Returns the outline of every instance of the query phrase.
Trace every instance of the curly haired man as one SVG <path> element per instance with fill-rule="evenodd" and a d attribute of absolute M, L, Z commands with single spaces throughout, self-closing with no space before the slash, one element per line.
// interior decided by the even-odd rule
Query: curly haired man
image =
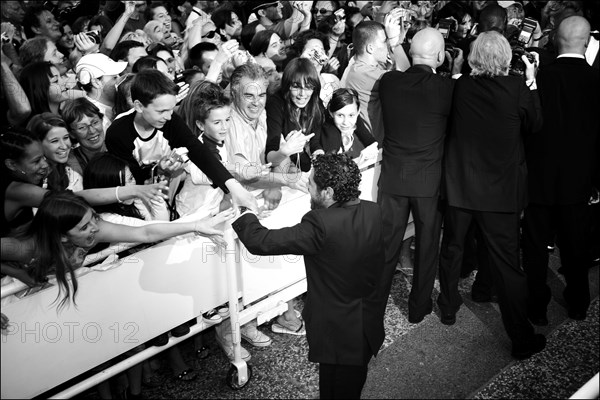
<path fill-rule="evenodd" d="M 242 214 L 232 225 L 241 240 L 251 253 L 261 255 L 297 254 L 304 256 L 307 280 L 307 296 L 302 316 L 305 322 L 310 361 L 319 363 L 319 385 L 321 398 L 359 398 L 366 379 L 368 362 L 378 351 L 384 340 L 383 320 L 385 305 L 381 288 L 386 286 L 382 282 L 384 263 L 384 246 L 381 211 L 378 204 L 359 199 L 360 170 L 350 157 L 344 154 L 326 154 L 317 157 L 313 162 L 313 168 L 309 178 L 309 190 L 312 210 L 303 216 L 301 223 L 291 227 L 270 230 L 261 225 L 255 214 L 241 207 Z"/>

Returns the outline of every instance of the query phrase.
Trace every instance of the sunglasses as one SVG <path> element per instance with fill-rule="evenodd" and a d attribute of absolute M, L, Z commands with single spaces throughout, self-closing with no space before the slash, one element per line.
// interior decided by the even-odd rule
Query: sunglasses
<path fill-rule="evenodd" d="M 322 8 L 320 9 L 316 9 L 315 8 L 314 13 L 323 14 L 333 13 L 333 10 L 331 10 Z"/>
<path fill-rule="evenodd" d="M 215 30 L 212 30 L 201 36 L 201 38 L 206 38 L 211 39 L 215 37 L 215 35 L 219 35 L 221 41 L 226 42 L 227 40 L 228 39 Z"/>

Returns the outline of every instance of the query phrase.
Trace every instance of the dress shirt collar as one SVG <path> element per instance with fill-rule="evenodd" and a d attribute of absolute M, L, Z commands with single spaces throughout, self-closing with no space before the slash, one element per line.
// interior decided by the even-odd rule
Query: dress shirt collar
<path fill-rule="evenodd" d="M 584 55 L 575 53 L 563 53 L 565 54 L 561 54 L 556 58 L 563 58 L 567 57 L 572 58 L 576 58 L 585 59 Z"/>

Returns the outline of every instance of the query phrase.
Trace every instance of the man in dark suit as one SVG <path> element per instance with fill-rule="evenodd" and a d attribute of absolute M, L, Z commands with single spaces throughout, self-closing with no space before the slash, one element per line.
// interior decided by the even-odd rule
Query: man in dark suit
<path fill-rule="evenodd" d="M 304 255 L 307 280 L 307 296 L 302 316 L 306 324 L 306 334 L 309 347 L 309 361 L 319 362 L 319 385 L 321 398 L 359 398 L 367 375 L 367 366 L 371 356 L 376 355 L 383 342 L 384 336 L 383 318 L 385 309 L 380 288 L 384 263 L 384 247 L 381 208 L 375 203 L 358 199 L 359 193 L 360 171 L 350 157 L 344 154 L 326 154 L 315 158 L 309 180 L 312 211 L 306 214 L 298 225 L 282 229 L 270 230 L 262 226 L 255 215 L 242 209 L 242 214 L 233 224 L 233 228 L 251 253 L 261 255 L 297 254 Z"/>
<path fill-rule="evenodd" d="M 599 72 L 587 63 L 584 56 L 590 36 L 590 25 L 584 17 L 572 16 L 563 20 L 558 27 L 556 38 L 559 54 L 556 60 L 542 69 L 537 77 L 544 121 L 542 130 L 526 140 L 526 152 L 529 171 L 529 202 L 523 221 L 523 245 L 524 267 L 527 276 L 530 293 L 528 312 L 531 322 L 540 325 L 547 325 L 547 306 L 551 298 L 551 292 L 546 283 L 548 262 L 546 247 L 551 225 L 556 225 L 562 265 L 567 286 L 563 293 L 567 306 L 569 317 L 576 320 L 584 320 L 590 301 L 588 273 L 590 207 L 587 203 L 599 186 L 597 181 L 600 168 L 598 161 L 600 157 L 599 121 L 597 115 L 600 104 Z"/>
<path fill-rule="evenodd" d="M 545 348 L 545 337 L 536 333 L 527 318 L 527 285 L 525 275 L 519 264 L 519 216 L 526 203 L 526 190 L 527 168 L 525 162 L 523 136 L 541 129 L 541 111 L 536 89 L 534 65 L 523 56 L 527 69 L 527 82 L 520 77 L 508 75 L 512 53 L 508 41 L 498 32 L 482 32 L 473 43 L 469 59 L 472 71 L 470 76 L 461 76 L 456 82 L 453 96 L 450 132 L 448 136 L 445 157 L 445 184 L 448 206 L 445 217 L 444 239 L 440 257 L 440 294 L 437 301 L 441 311 L 441 322 L 450 326 L 456 322 L 456 314 L 462 303 L 458 287 L 465 235 L 473 219 L 478 224 L 487 248 L 494 285 L 498 293 L 498 301 L 505 329 L 512 342 L 512 355 L 519 359 L 527 358 Z"/>
<path fill-rule="evenodd" d="M 439 206 L 440 187 L 444 143 L 451 106 L 454 81 L 436 74 L 436 68 L 443 64 L 445 57 L 443 36 L 437 29 L 426 28 L 416 33 L 411 43 L 410 53 L 413 59 L 413 66 L 404 72 L 390 71 L 383 75 L 380 86 L 380 96 L 383 114 L 384 131 L 382 168 L 379 184 L 378 200 L 384 216 L 384 235 L 386 243 L 386 265 L 385 274 L 386 282 L 390 282 L 398 262 L 409 215 L 412 209 L 416 233 L 415 260 L 411 291 L 409 297 L 409 323 L 419 323 L 433 310 L 431 297 L 437 270 L 437 259 L 442 218 Z M 460 71 L 462 60 L 460 55 L 454 64 L 456 73 Z"/>

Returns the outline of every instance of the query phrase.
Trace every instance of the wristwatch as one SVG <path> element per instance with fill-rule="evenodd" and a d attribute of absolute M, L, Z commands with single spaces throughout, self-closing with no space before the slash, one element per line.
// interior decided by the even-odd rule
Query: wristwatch
<path fill-rule="evenodd" d="M 249 210 L 249 208 L 244 206 L 240 206 L 238 207 L 240 214 L 240 215 Z"/>

